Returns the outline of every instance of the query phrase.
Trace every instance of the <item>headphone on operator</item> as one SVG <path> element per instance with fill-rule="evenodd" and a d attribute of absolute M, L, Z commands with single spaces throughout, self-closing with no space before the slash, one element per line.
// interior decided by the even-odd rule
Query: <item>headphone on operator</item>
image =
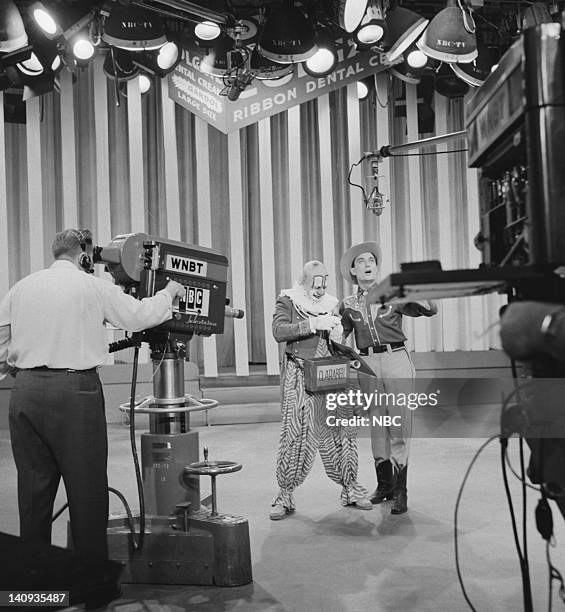
<path fill-rule="evenodd" d="M 90 256 L 86 251 L 86 240 L 84 234 L 81 230 L 71 230 L 73 236 L 77 239 L 82 250 L 82 252 L 79 257 L 78 263 L 81 268 L 88 272 L 92 272 L 93 262 Z"/>

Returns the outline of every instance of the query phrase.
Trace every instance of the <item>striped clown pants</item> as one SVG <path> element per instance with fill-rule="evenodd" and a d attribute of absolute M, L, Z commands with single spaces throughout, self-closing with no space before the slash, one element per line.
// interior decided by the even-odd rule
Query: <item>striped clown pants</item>
<path fill-rule="evenodd" d="M 281 430 L 277 457 L 276 476 L 280 491 L 271 505 L 280 504 L 293 511 L 295 507 L 293 492 L 305 479 L 311 470 L 318 450 L 327 476 L 341 487 L 341 505 L 347 505 L 368 496 L 368 491 L 357 482 L 358 464 L 357 437 L 355 428 L 347 426 L 330 426 L 325 423 L 328 413 L 325 403 L 325 393 L 310 393 L 305 390 L 303 368 L 285 355 L 283 363 L 281 383 Z M 346 407 L 340 407 L 332 413 L 339 418 L 351 417 Z"/>

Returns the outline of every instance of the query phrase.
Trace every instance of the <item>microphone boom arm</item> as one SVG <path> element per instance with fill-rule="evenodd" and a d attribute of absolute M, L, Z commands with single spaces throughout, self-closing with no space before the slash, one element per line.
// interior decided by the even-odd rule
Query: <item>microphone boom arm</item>
<path fill-rule="evenodd" d="M 467 138 L 467 134 L 465 130 L 460 131 L 436 136 L 406 143 L 399 145 L 388 145 L 380 147 L 377 151 L 365 152 L 365 158 L 373 157 L 377 156 L 382 158 L 394 156 L 396 154 L 430 145 L 435 145 L 460 139 Z"/>

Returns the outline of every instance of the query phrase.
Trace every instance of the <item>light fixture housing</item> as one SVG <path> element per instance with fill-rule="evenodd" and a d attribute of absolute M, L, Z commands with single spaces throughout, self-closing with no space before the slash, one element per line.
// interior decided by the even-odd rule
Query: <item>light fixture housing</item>
<path fill-rule="evenodd" d="M 404 61 L 413 69 L 423 69 L 427 65 L 431 58 L 423 52 L 414 44 L 404 52 Z"/>
<path fill-rule="evenodd" d="M 390 68 L 391 75 L 397 78 L 406 83 L 412 84 L 416 84 L 420 83 L 423 71 L 417 69 L 411 68 L 405 61 L 395 65 Z"/>
<path fill-rule="evenodd" d="M 424 76 L 428 75 L 431 77 L 435 77 L 435 73 L 440 63 L 430 58 L 427 58 L 427 62 L 419 67 L 411 66 L 406 59 L 402 62 L 395 65 L 390 68 L 390 73 L 395 77 L 406 83 L 412 84 L 416 84 L 420 83 Z"/>
<path fill-rule="evenodd" d="M 52 40 L 63 37 L 69 40 L 76 35 L 93 21 L 95 14 L 93 10 L 89 9 L 81 8 L 79 4 L 67 4 L 63 6 L 54 2 L 35 2 L 31 4 L 28 10 L 41 31 L 48 39 Z"/>
<path fill-rule="evenodd" d="M 333 38 L 327 30 L 321 30 L 317 33 L 316 40 L 317 52 L 301 64 L 306 73 L 314 77 L 320 77 L 325 76 L 334 71 L 338 63 L 338 58 Z"/>
<path fill-rule="evenodd" d="M 374 85 L 374 77 L 367 77 L 358 81 L 357 82 L 357 88 L 358 98 L 360 102 L 368 98 L 370 92 Z"/>
<path fill-rule="evenodd" d="M 34 52 L 32 52 L 29 58 L 17 64 L 18 70 L 24 75 L 28 77 L 35 77 L 41 75 L 44 71 L 44 67 L 40 60 Z"/>
<path fill-rule="evenodd" d="M 41 64 L 46 72 L 52 71 L 50 72 L 57 73 L 62 69 L 63 65 L 59 54 L 61 50 L 55 41 L 48 39 L 36 30 L 30 30 L 30 39 L 29 41 L 33 51 L 33 53 Z"/>
<path fill-rule="evenodd" d="M 448 0 L 446 7 L 433 18 L 421 39 L 417 41 L 418 47 L 429 56 L 440 61 L 448 63 L 463 63 L 472 62 L 477 56 L 477 46 L 475 32 L 475 24 L 470 10 L 463 6 L 464 0 Z"/>
<path fill-rule="evenodd" d="M 314 29 L 302 11 L 287 3 L 281 7 L 273 11 L 268 17 L 260 37 L 259 46 L 259 52 L 266 58 L 276 62 L 285 64 L 305 61 L 317 52 Z"/>
<path fill-rule="evenodd" d="M 477 58 L 471 62 L 467 63 L 454 63 L 450 64 L 452 70 L 461 80 L 474 87 L 480 87 L 491 72 L 496 63 L 500 57 L 500 53 L 498 47 L 489 46 L 479 40 L 477 49 L 478 53 Z"/>
<path fill-rule="evenodd" d="M 371 0 L 368 5 L 366 12 L 360 24 L 353 34 L 353 39 L 356 45 L 360 49 L 367 49 L 381 41 L 385 35 L 386 31 L 386 22 L 384 18 L 384 11 L 380 0 Z"/>
<path fill-rule="evenodd" d="M 132 59 L 133 63 L 141 68 L 146 72 L 152 75 L 163 77 L 173 71 L 180 61 L 181 57 L 181 50 L 179 42 L 168 40 L 160 49 L 148 52 L 139 52 L 132 55 Z"/>
<path fill-rule="evenodd" d="M 352 33 L 358 28 L 362 21 L 367 8 L 368 0 L 327 0 L 326 6 L 330 16 L 337 25 L 348 33 Z"/>
<path fill-rule="evenodd" d="M 469 91 L 469 85 L 465 82 L 458 78 L 448 64 L 444 63 L 436 74 L 434 86 L 437 93 L 445 97 L 452 99 L 464 96 Z"/>
<path fill-rule="evenodd" d="M 212 42 L 218 39 L 222 32 L 220 26 L 216 23 L 209 21 L 204 21 L 197 23 L 194 27 L 194 35 L 197 40 L 197 44 L 202 46 Z"/>
<path fill-rule="evenodd" d="M 294 64 L 279 64 L 268 59 L 261 55 L 256 48 L 251 52 L 250 65 L 250 69 L 254 72 L 255 78 L 262 81 L 277 80 L 292 74 L 294 71 Z"/>
<path fill-rule="evenodd" d="M 116 5 L 105 20 L 101 39 L 108 44 L 121 49 L 132 51 L 157 49 L 167 42 L 163 22 L 155 13 L 133 6 Z"/>
<path fill-rule="evenodd" d="M 150 77 L 142 72 L 141 72 L 133 78 L 138 79 L 139 85 L 138 83 L 140 94 L 143 95 L 147 94 L 152 88 L 152 81 Z M 120 94 L 127 98 L 128 86 L 128 81 L 133 79 L 129 79 L 125 80 L 120 80 L 117 87 Z"/>
<path fill-rule="evenodd" d="M 429 20 L 408 9 L 399 6 L 388 12 L 386 17 L 387 33 L 387 41 L 390 46 L 387 52 L 387 60 L 391 63 L 395 62 L 403 53 L 410 46 L 420 37 L 428 25 Z"/>
<path fill-rule="evenodd" d="M 96 56 L 97 50 L 94 44 L 86 37 L 78 37 L 73 41 L 72 48 L 72 52 L 74 57 L 79 64 L 82 65 L 90 63 L 94 58 Z"/>
<path fill-rule="evenodd" d="M 28 42 L 27 36 L 21 15 L 15 3 L 11 0 L 6 0 L 0 4 L 0 53 L 8 53 L 24 47 Z"/>

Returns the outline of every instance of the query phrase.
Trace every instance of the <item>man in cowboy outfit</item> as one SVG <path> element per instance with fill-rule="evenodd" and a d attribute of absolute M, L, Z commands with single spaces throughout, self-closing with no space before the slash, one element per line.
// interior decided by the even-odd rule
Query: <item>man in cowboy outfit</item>
<path fill-rule="evenodd" d="M 363 242 L 348 249 L 341 258 L 340 269 L 343 278 L 359 287 L 355 293 L 343 299 L 339 311 L 342 317 L 343 341 L 353 332 L 359 353 L 374 372 L 374 377 L 359 375 L 361 390 L 365 393 L 379 392 L 390 394 L 394 397 L 412 392 L 415 369 L 405 345 L 406 339 L 402 329 L 402 316 L 431 316 L 437 313 L 437 306 L 431 302 L 409 302 L 384 306 L 375 303 L 367 304 L 366 296 L 369 289 L 378 283 L 378 266 L 381 260 L 381 250 L 376 242 Z M 371 443 L 377 477 L 377 488 L 370 499 L 374 505 L 392 499 L 391 514 L 401 514 L 407 512 L 407 471 L 410 439 L 412 431 L 412 413 L 405 404 L 399 405 L 394 402 L 385 404 L 375 403 L 371 406 L 371 415 L 400 416 L 400 425 L 387 427 L 371 426 Z"/>

